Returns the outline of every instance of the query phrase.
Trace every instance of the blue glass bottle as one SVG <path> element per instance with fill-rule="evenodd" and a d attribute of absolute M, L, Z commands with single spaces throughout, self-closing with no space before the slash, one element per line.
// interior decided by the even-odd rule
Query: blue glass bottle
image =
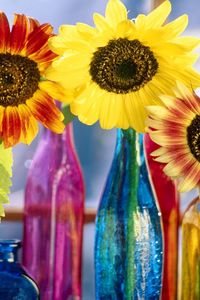
<path fill-rule="evenodd" d="M 132 129 L 124 130 L 118 129 L 116 147 L 112 165 L 98 211 L 96 223 L 95 256 L 96 288 L 96 300 L 127 300 L 140 299 L 157 300 L 160 296 L 162 281 L 162 257 L 163 253 L 162 234 L 160 218 L 160 214 L 150 183 L 142 140 L 142 135 L 138 136 L 136 132 Z"/>
<path fill-rule="evenodd" d="M 17 256 L 18 249 L 21 247 L 21 242 L 18 240 L 0 240 L 0 300 L 39 300 L 39 292 L 37 287 L 33 280 L 31 279 L 21 267 L 18 261 Z"/>

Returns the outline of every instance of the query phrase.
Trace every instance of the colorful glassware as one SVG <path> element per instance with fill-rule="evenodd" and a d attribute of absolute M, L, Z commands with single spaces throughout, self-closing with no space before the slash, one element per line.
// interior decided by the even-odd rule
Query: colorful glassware
<path fill-rule="evenodd" d="M 144 139 L 144 145 L 146 152 L 149 168 L 150 173 L 151 177 L 157 197 L 161 213 L 164 238 L 164 253 L 163 260 L 164 258 L 163 273 L 163 279 L 161 299 L 164 300 L 177 300 L 177 284 L 178 262 L 178 241 L 179 219 L 179 198 L 178 193 L 176 187 L 176 183 L 169 178 L 163 171 L 164 165 L 160 163 L 155 161 L 151 154 L 154 151 L 159 147 L 150 139 L 149 134 L 145 134 Z"/>
<path fill-rule="evenodd" d="M 96 225 L 95 256 L 96 286 L 96 300 L 115 299 L 122 299 L 126 300 L 139 299 L 159 299 L 160 295 L 162 278 L 162 259 L 163 253 L 162 246 L 162 233 L 160 221 L 160 214 L 150 184 L 144 151 L 143 152 L 142 134 L 140 137 L 140 143 L 139 145 L 138 134 L 132 129 L 124 130 L 118 129 L 117 136 L 117 140 L 113 162 L 99 207 L 97 216 Z"/>
<path fill-rule="evenodd" d="M 18 250 L 21 246 L 21 242 L 18 240 L 0 240 L 0 299 L 5 300 L 39 300 L 39 291 L 35 283 L 27 274 L 22 268 L 18 261 Z"/>
<path fill-rule="evenodd" d="M 181 291 L 180 300 L 193 300 L 200 299 L 200 198 L 194 199 L 185 211 L 182 222 L 182 252 L 181 285 Z"/>
<path fill-rule="evenodd" d="M 72 125 L 69 124 L 62 135 L 57 135 L 45 129 L 30 169 L 27 182 L 25 196 L 24 240 L 23 264 L 38 284 L 41 292 L 41 300 L 52 300 L 81 299 L 81 279 L 82 245 L 83 224 L 84 202 L 84 187 L 82 175 L 78 160 L 75 151 L 72 134 Z"/>

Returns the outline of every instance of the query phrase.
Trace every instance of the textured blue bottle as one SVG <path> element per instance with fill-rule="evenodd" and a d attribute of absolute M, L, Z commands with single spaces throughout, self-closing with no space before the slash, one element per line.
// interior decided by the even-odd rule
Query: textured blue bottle
<path fill-rule="evenodd" d="M 37 287 L 33 280 L 27 275 L 18 262 L 17 257 L 17 252 L 21 245 L 20 241 L 16 240 L 0 240 L 0 300 L 39 300 L 39 292 Z"/>
<path fill-rule="evenodd" d="M 96 300 L 125 300 L 142 299 L 155 300 L 159 299 L 161 290 L 162 274 L 162 233 L 160 219 L 160 215 L 150 184 L 141 135 L 139 144 L 138 136 L 133 129 L 124 130 L 118 129 L 116 148 L 112 165 L 98 211 L 96 223 L 95 256 L 96 288 Z"/>

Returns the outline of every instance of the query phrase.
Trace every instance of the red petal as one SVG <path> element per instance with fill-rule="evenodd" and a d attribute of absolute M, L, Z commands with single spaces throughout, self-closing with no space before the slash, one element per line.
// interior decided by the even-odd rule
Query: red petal
<path fill-rule="evenodd" d="M 48 24 L 44 24 L 38 27 L 29 35 L 28 40 L 26 45 L 26 49 L 27 55 L 30 55 L 39 50 L 47 43 L 50 36 L 52 36 L 52 27 Z"/>
<path fill-rule="evenodd" d="M 41 51 L 34 53 L 31 55 L 30 54 L 30 58 L 34 59 L 35 61 L 39 63 L 46 62 L 51 62 L 56 56 L 57 58 L 57 54 L 53 53 L 49 48 L 47 44 L 46 46 L 41 49 Z"/>
<path fill-rule="evenodd" d="M 36 28 L 40 26 L 39 22 L 37 20 L 30 17 L 29 18 L 29 31 L 30 33 L 34 31 Z"/>
<path fill-rule="evenodd" d="M 14 54 L 19 53 L 24 47 L 29 29 L 29 24 L 28 19 L 25 15 L 15 14 L 14 24 L 13 25 L 11 33 L 11 53 Z"/>
<path fill-rule="evenodd" d="M 17 108 L 13 107 L 7 107 L 5 110 L 2 125 L 2 134 L 5 147 L 11 147 L 17 144 L 19 141 L 21 133 L 21 123 L 20 118 L 18 113 Z"/>
<path fill-rule="evenodd" d="M 21 132 L 20 141 L 26 144 L 30 144 L 37 134 L 38 132 L 38 127 L 37 122 L 33 116 L 29 108 L 24 104 L 22 104 L 18 106 L 18 108 L 21 120 Z"/>
<path fill-rule="evenodd" d="M 8 21 L 6 16 L 2 11 L 0 14 L 0 52 L 6 52 L 10 45 L 10 30 Z"/>
<path fill-rule="evenodd" d="M 64 125 L 61 121 L 63 120 L 63 116 L 60 110 L 56 107 L 55 103 L 51 97 L 46 93 L 46 92 L 38 90 L 34 95 L 34 97 L 26 102 L 27 105 L 30 109 L 35 118 L 41 122 L 44 126 L 57 133 L 62 133 L 64 129 Z"/>

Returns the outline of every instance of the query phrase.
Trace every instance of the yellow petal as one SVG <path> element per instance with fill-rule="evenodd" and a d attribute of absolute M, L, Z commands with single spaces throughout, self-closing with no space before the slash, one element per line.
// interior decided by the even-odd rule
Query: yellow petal
<path fill-rule="evenodd" d="M 159 156 L 163 155 L 169 151 L 164 147 L 161 147 L 151 153 L 151 156 Z"/>
<path fill-rule="evenodd" d="M 89 40 L 93 37 L 96 32 L 96 30 L 92 27 L 86 24 L 82 23 L 77 23 L 76 25 L 78 33 L 84 38 L 87 40 Z"/>
<path fill-rule="evenodd" d="M 184 31 L 188 24 L 188 17 L 187 15 L 183 15 L 178 18 L 164 26 L 162 30 L 163 33 L 165 38 L 173 39 L 174 38 L 180 34 Z"/>
<path fill-rule="evenodd" d="M 61 55 L 66 51 L 67 51 L 68 48 L 66 43 L 64 39 L 63 41 L 63 38 L 59 36 L 54 36 L 56 37 L 53 37 L 48 40 L 49 48 L 55 53 L 59 55 Z"/>
<path fill-rule="evenodd" d="M 125 102 L 125 97 L 121 98 L 123 97 L 118 97 L 117 101 L 119 108 L 118 106 L 119 111 L 118 120 L 116 126 L 117 128 L 121 128 L 126 129 L 130 127 L 130 123 L 129 120 L 125 107 L 124 108 Z"/>
<path fill-rule="evenodd" d="M 177 91 L 177 95 L 179 95 L 179 97 L 185 99 L 183 98 L 189 99 L 193 99 L 194 97 L 193 91 L 186 87 L 182 82 L 178 81 L 176 82 L 178 90 Z"/>
<path fill-rule="evenodd" d="M 185 47 L 181 44 L 169 42 L 165 42 L 163 45 L 163 47 L 158 47 L 158 45 L 152 45 L 151 48 L 154 53 L 158 56 L 163 55 L 161 56 L 168 57 L 172 57 L 178 55 L 185 55 Z"/>
<path fill-rule="evenodd" d="M 104 17 L 101 15 L 97 13 L 94 13 L 93 18 L 94 23 L 97 29 L 101 32 L 107 31 L 111 31 L 112 30 L 111 28 Z"/>
<path fill-rule="evenodd" d="M 99 121 L 102 129 L 111 129 L 115 127 L 116 126 L 119 113 L 118 107 L 117 105 L 117 110 L 116 107 L 115 108 L 116 104 L 115 94 L 113 97 L 112 93 L 108 93 L 104 99 L 102 99 Z"/>
<path fill-rule="evenodd" d="M 22 122 L 22 127 L 20 139 L 21 141 L 22 142 L 26 144 L 30 144 L 38 133 L 38 125 L 36 120 L 33 116 L 30 110 L 27 105 L 23 104 L 20 104 L 18 107 L 19 112 Z"/>
<path fill-rule="evenodd" d="M 78 115 L 79 120 L 84 123 L 88 125 L 92 125 L 93 124 L 98 120 L 99 116 L 100 107 L 101 107 L 102 96 L 105 92 L 103 91 L 101 92 L 96 84 L 90 84 L 81 92 L 77 93 L 77 98 L 71 103 L 70 108 L 73 114 Z"/>
<path fill-rule="evenodd" d="M 164 129 L 165 127 L 166 126 L 164 121 L 160 120 L 156 120 L 151 118 L 147 118 L 145 122 L 146 126 L 147 126 L 151 128 L 158 129 Z"/>
<path fill-rule="evenodd" d="M 92 99 L 88 99 L 85 101 L 85 105 L 83 102 L 84 109 L 84 113 L 82 110 L 78 117 L 79 120 L 85 124 L 90 125 L 94 125 L 92 124 L 96 123 L 99 118 L 99 114 L 101 105 L 101 100 L 102 100 L 99 96 L 98 98 Z M 71 112 L 76 111 L 76 110 L 72 103 L 71 109 L 72 107 Z"/>
<path fill-rule="evenodd" d="M 129 38 L 129 37 L 134 35 L 136 32 L 135 24 L 131 21 L 129 20 L 125 20 L 127 21 L 122 21 L 122 22 L 118 24 L 117 29 L 116 31 L 117 35 L 116 37 L 123 38 Z"/>
<path fill-rule="evenodd" d="M 150 113 L 148 114 L 154 117 L 157 117 L 158 119 L 162 118 L 165 119 L 167 115 L 168 116 L 170 114 L 167 110 L 166 108 L 159 106 L 148 106 L 147 105 L 146 110 Z"/>
<path fill-rule="evenodd" d="M 175 62 L 176 62 L 182 65 L 191 65 L 195 64 L 199 57 L 199 54 L 197 53 L 189 53 L 189 54 L 178 56 L 175 58 Z"/>
<path fill-rule="evenodd" d="M 63 37 L 64 39 L 69 40 L 79 38 L 79 37 L 76 26 L 74 25 L 61 25 L 59 28 L 59 35 Z"/>
<path fill-rule="evenodd" d="M 178 161 L 174 161 L 170 162 L 165 166 L 163 170 L 166 174 L 167 175 L 171 177 L 177 177 L 183 175 L 182 173 L 181 173 L 184 168 L 189 167 L 194 163 L 194 159 L 193 156 L 187 154 L 182 156 L 181 156 Z"/>
<path fill-rule="evenodd" d="M 44 91 L 48 93 L 53 99 L 62 101 L 63 102 L 68 104 L 72 102 L 73 100 L 73 92 L 69 90 L 64 89 L 64 87 L 63 87 L 57 83 L 49 81 L 43 81 L 39 83 L 39 88 Z"/>
<path fill-rule="evenodd" d="M 195 162 L 190 168 L 188 171 L 186 176 L 184 180 L 179 184 L 178 188 L 180 192 L 186 192 L 191 190 L 191 189 L 195 188 L 198 183 L 199 183 L 200 179 L 200 164 L 199 162 Z"/>
<path fill-rule="evenodd" d="M 128 94 L 125 96 L 125 100 L 124 102 L 127 116 L 128 116 L 130 126 L 139 132 L 144 132 L 145 128 L 145 121 L 147 114 L 145 110 L 143 105 L 141 105 L 141 99 L 137 92 L 136 92 L 131 95 L 132 94 Z"/>
<path fill-rule="evenodd" d="M 87 54 L 83 53 L 79 54 L 78 53 L 76 54 L 68 55 L 64 55 L 59 59 L 55 60 L 52 64 L 53 68 L 62 71 L 60 72 L 65 72 L 73 70 L 83 69 L 87 67 L 89 68 L 90 60 L 90 56 Z"/>
<path fill-rule="evenodd" d="M 157 28 L 155 27 L 160 27 L 165 21 L 169 15 L 171 11 L 171 5 L 170 1 L 166 0 L 168 1 L 166 1 L 160 5 L 149 14 L 148 15 L 146 18 L 145 23 L 146 23 L 146 27 Z"/>
<path fill-rule="evenodd" d="M 195 48 L 200 44 L 200 39 L 196 37 L 178 37 L 180 38 L 176 38 L 174 41 L 175 44 L 181 46 L 181 48 L 188 52 L 188 51 L 192 51 Z"/>
<path fill-rule="evenodd" d="M 146 16 L 143 14 L 139 14 L 135 20 L 135 24 L 137 28 L 137 29 L 142 31 L 144 28 L 145 30 L 145 26 Z"/>
<path fill-rule="evenodd" d="M 119 23 L 125 20 L 127 20 L 127 10 L 125 6 L 121 1 L 117 0 L 109 0 L 109 1 L 107 5 L 105 15 L 106 19 L 111 26 L 115 28 L 118 24 Z"/>
<path fill-rule="evenodd" d="M 90 80 L 89 75 L 84 71 L 75 70 L 71 71 L 62 71 L 58 68 L 59 69 L 56 69 L 52 66 L 48 68 L 45 73 L 45 78 L 46 78 L 52 81 L 58 82 L 66 89 L 73 89 L 78 87 L 82 85 L 88 80 Z"/>

